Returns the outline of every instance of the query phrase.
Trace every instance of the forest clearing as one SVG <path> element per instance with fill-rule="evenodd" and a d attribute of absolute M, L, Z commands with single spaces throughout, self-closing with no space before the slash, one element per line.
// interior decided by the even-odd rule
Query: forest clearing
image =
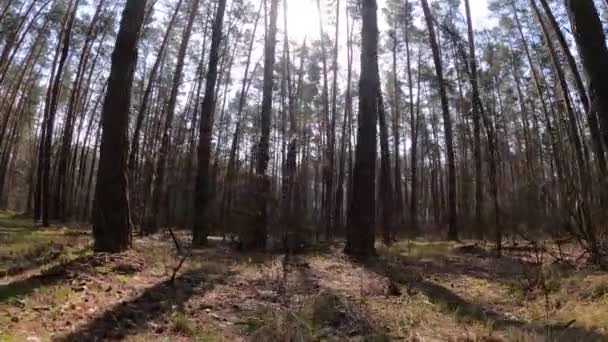
<path fill-rule="evenodd" d="M 181 260 L 166 236 L 153 236 L 135 240 L 132 250 L 118 254 L 93 254 L 88 231 L 77 228 L 55 227 L 39 231 L 23 220 L 7 218 L 4 213 L 0 221 L 0 237 L 7 248 L 0 255 L 3 266 L 0 290 L 0 341 L 92 341 L 97 340 L 158 341 L 302 341 L 329 340 L 378 341 L 605 341 L 608 337 L 608 274 L 592 268 L 578 269 L 574 256 L 564 252 L 562 262 L 555 262 L 548 252 L 536 253 L 531 245 L 505 246 L 505 257 L 496 259 L 481 245 L 440 241 L 403 241 L 389 248 L 379 248 L 378 259 L 360 263 L 342 255 L 339 243 L 323 246 L 287 260 L 280 254 L 236 252 L 220 239 L 204 249 L 195 250 L 172 279 L 173 272 Z"/>
<path fill-rule="evenodd" d="M 0 342 L 77 341 L 523 341 L 608 341 L 608 0 L 0 0 Z"/>

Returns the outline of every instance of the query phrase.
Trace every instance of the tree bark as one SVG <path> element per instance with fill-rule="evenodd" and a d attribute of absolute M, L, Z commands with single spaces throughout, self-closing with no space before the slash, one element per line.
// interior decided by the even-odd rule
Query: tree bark
<path fill-rule="evenodd" d="M 479 101 L 480 96 L 477 72 L 477 64 L 475 48 L 475 44 L 469 0 L 465 0 L 465 6 L 467 21 L 467 28 L 469 44 L 469 53 L 470 79 L 473 92 L 473 123 L 474 147 L 475 177 L 475 216 L 476 230 L 483 226 L 483 188 L 484 180 L 482 168 L 481 143 L 480 114 L 482 104 Z"/>
<path fill-rule="evenodd" d="M 255 21 L 248 47 L 247 58 L 239 95 L 238 107 L 235 119 L 235 127 L 232 138 L 226 175 L 226 183 L 227 190 L 223 202 L 225 207 L 223 211 L 229 211 L 231 208 L 234 192 L 234 185 L 236 173 L 237 152 L 241 134 L 241 121 L 244 109 L 247 102 L 248 91 L 251 81 L 249 78 L 251 63 L 251 59 L 259 21 L 262 9 L 263 1 L 261 1 L 260 6 L 257 12 Z M 254 68 L 254 73 L 257 66 L 257 64 Z"/>
<path fill-rule="evenodd" d="M 42 224 L 45 228 L 49 226 L 51 195 L 51 165 L 52 145 L 54 125 L 59 99 L 59 94 L 62 82 L 63 71 L 69 55 L 69 50 L 71 38 L 71 33 L 76 12 L 79 4 L 79 0 L 75 0 L 68 8 L 66 15 L 64 27 L 62 31 L 62 46 L 58 65 L 51 92 L 50 97 L 48 111 L 48 119 L 46 124 L 46 128 L 42 169 Z M 57 214 L 58 204 L 59 199 L 55 197 L 55 214 Z"/>
<path fill-rule="evenodd" d="M 548 48 L 553 66 L 561 92 L 562 98 L 568 117 L 570 129 L 570 137 L 573 142 L 573 146 L 576 157 L 578 168 L 578 175 L 581 185 L 587 182 L 585 179 L 587 174 L 587 169 L 584 151 L 583 143 L 579 133 L 578 122 L 575 115 L 573 106 L 570 99 L 568 85 L 553 42 L 549 34 L 547 26 L 540 12 L 535 0 L 530 0 L 530 3 L 535 13 L 540 26 Z"/>
<path fill-rule="evenodd" d="M 418 180 L 417 158 L 418 142 L 418 116 L 414 109 L 414 100 L 413 83 L 411 61 L 410 38 L 411 13 L 409 8 L 410 4 L 409 0 L 405 1 L 406 21 L 404 27 L 404 31 L 406 55 L 406 60 L 409 100 L 409 112 L 411 135 L 411 166 L 410 209 L 410 221 L 411 225 L 410 230 L 411 235 L 414 236 L 418 234 L 418 188 L 417 184 Z M 418 102 L 417 110 L 419 113 L 420 83 L 420 77 L 418 77 L 418 93 L 417 91 Z M 419 58 L 419 72 L 420 74 L 420 56 Z"/>
<path fill-rule="evenodd" d="M 397 50 L 398 44 L 396 31 L 393 31 L 392 35 L 392 71 L 393 77 L 392 81 L 393 85 L 393 117 L 392 130 L 394 149 L 394 186 L 395 196 L 394 213 L 398 218 L 398 222 L 400 225 L 404 223 L 404 209 L 401 174 L 399 125 L 401 120 L 400 105 L 401 97 L 400 99 L 401 91 L 397 74 Z"/>
<path fill-rule="evenodd" d="M 210 161 L 212 133 L 215 109 L 215 93 L 218 74 L 218 66 L 224 14 L 226 5 L 226 0 L 219 0 L 214 22 L 212 29 L 212 39 L 205 85 L 205 93 L 201 107 L 200 132 L 198 150 L 198 169 L 196 177 L 195 206 L 195 217 L 193 229 L 193 245 L 205 245 L 207 241 L 207 237 L 209 233 L 209 223 L 207 219 L 207 209 L 209 198 L 211 182 L 210 177 Z"/>
<path fill-rule="evenodd" d="M 152 87 L 155 82 L 158 71 L 172 30 L 183 1 L 184 0 L 179 0 L 168 24 L 157 56 L 150 72 L 148 82 L 144 91 L 136 119 L 132 138 L 131 139 L 131 146 L 129 154 L 128 165 L 129 173 L 133 176 L 135 172 L 139 150 L 139 142 L 142 126 L 145 116 L 152 91 Z M 130 180 L 135 181 L 132 176 Z"/>
<path fill-rule="evenodd" d="M 261 115 L 261 131 L 260 140 L 257 146 L 255 169 L 257 178 L 255 182 L 256 189 L 257 211 L 254 215 L 254 220 L 252 230 L 243 241 L 246 249 L 262 250 L 266 247 L 268 215 L 267 210 L 267 204 L 268 200 L 271 195 L 270 182 L 266 174 L 270 157 L 270 135 L 272 111 L 273 74 L 275 63 L 275 55 L 276 45 L 278 0 L 271 0 L 269 24 L 265 41 L 264 60 L 264 68 Z"/>
<path fill-rule="evenodd" d="M 381 226 L 382 238 L 385 245 L 389 246 L 392 244 L 393 232 L 394 234 L 392 217 L 396 209 L 393 197 L 394 189 L 391 181 L 390 164 L 390 150 L 388 140 L 388 130 L 382 93 L 379 90 L 378 99 L 378 120 L 380 131 L 381 160 L 380 163 L 380 200 Z"/>
<path fill-rule="evenodd" d="M 80 92 L 85 71 L 89 59 L 91 47 L 96 34 L 94 30 L 105 1 L 101 0 L 98 4 L 86 34 L 85 39 L 77 69 L 75 80 L 73 82 L 68 105 L 67 114 L 65 118 L 63 133 L 58 159 L 58 167 L 55 193 L 58 205 L 57 216 L 60 221 L 65 222 L 69 213 L 69 209 L 71 206 L 69 194 L 70 192 L 68 174 L 69 161 L 71 145 L 73 137 L 74 123 L 77 107 L 81 96 Z"/>
<path fill-rule="evenodd" d="M 170 146 L 173 123 L 179 88 L 181 84 L 186 55 L 194 21 L 198 13 L 200 0 L 192 0 L 189 12 L 189 16 L 181 38 L 181 43 L 178 51 L 177 62 L 173 76 L 171 92 L 167 104 L 165 122 L 162 133 L 161 145 L 158 153 L 158 157 L 155 181 L 153 187 L 150 215 L 147 223 L 141 231 L 145 234 L 152 234 L 158 231 L 159 227 L 159 217 L 161 213 L 161 201 L 165 192 L 165 174 Z"/>
<path fill-rule="evenodd" d="M 452 124 L 451 120 L 446 86 L 443 74 L 443 66 L 440 52 L 436 37 L 433 19 L 427 0 L 421 0 L 422 5 L 427 28 L 429 32 L 429 39 L 431 47 L 433 53 L 433 57 L 439 90 L 443 117 L 446 148 L 447 160 L 448 182 L 448 238 L 452 240 L 457 240 L 459 231 L 457 219 L 456 202 L 456 186 L 455 163 L 455 158 L 453 144 Z"/>
<path fill-rule="evenodd" d="M 560 149 L 556 138 L 556 133 L 553 128 L 546 99 L 542 89 L 542 85 L 540 76 L 533 62 L 532 57 L 528 43 L 522 29 L 522 26 L 514 3 L 512 3 L 512 8 L 517 29 L 524 48 L 524 51 L 532 74 L 534 86 L 541 103 L 541 107 L 551 142 L 552 154 L 556 168 L 557 177 L 560 182 L 563 178 L 563 173 L 562 164 L 560 156 Z"/>
<path fill-rule="evenodd" d="M 378 96 L 380 89 L 378 66 L 378 25 L 376 0 L 362 0 L 361 5 L 362 24 L 361 47 L 361 71 L 359 85 L 359 111 L 356 153 L 352 189 L 352 196 L 348 216 L 347 242 L 344 253 L 360 257 L 367 257 L 375 254 L 375 235 L 374 231 L 375 221 L 375 192 L 377 141 Z"/>
<path fill-rule="evenodd" d="M 128 120 L 131 103 L 131 91 L 134 72 L 137 62 L 137 44 L 145 13 L 147 0 L 127 0 L 123 12 L 119 30 L 113 54 L 109 81 L 102 111 L 102 121 L 103 131 L 101 141 L 99 165 L 97 176 L 93 221 L 94 249 L 99 252 L 120 252 L 129 248 L 131 243 L 131 231 L 132 227 L 129 209 L 127 177 L 128 129 Z"/>
<path fill-rule="evenodd" d="M 601 128 L 605 145 L 608 146 L 608 50 L 602 25 L 593 0 L 564 0 L 568 12 L 573 33 L 588 81 L 588 90 L 591 110 L 599 114 Z M 598 239 L 593 222 L 589 221 L 585 233 L 593 262 L 599 262 L 601 254 Z M 605 197 L 605 180 L 601 183 L 603 188 L 600 192 L 600 196 Z"/>
<path fill-rule="evenodd" d="M 592 0 L 565 0 L 566 6 L 570 20 L 572 29 L 587 78 L 587 86 L 591 111 L 597 112 L 600 121 L 601 131 L 604 142 L 604 146 L 608 146 L 608 49 L 605 42 L 605 36 L 602 25 L 596 7 Z"/>
<path fill-rule="evenodd" d="M 345 104 L 342 128 L 342 133 L 340 145 L 339 173 L 337 183 L 335 216 L 335 231 L 342 231 L 344 224 L 344 192 L 345 175 L 349 175 L 353 172 L 349 165 L 348 174 L 346 168 L 347 140 L 349 143 L 351 139 L 350 132 L 350 119 L 352 115 L 352 70 L 353 56 L 352 51 L 353 29 L 347 13 L 346 18 L 347 36 L 347 72 L 346 83 Z M 346 188 L 349 188 L 348 181 Z M 348 203 L 348 195 L 346 198 Z"/>
<path fill-rule="evenodd" d="M 323 197 L 322 202 L 323 222 L 325 229 L 326 238 L 330 240 L 332 221 L 332 209 L 333 205 L 332 201 L 333 187 L 333 152 L 334 148 L 333 143 L 333 134 L 335 123 L 330 117 L 329 100 L 329 93 L 327 59 L 327 51 L 325 43 L 325 37 L 320 0 L 316 1 L 319 18 L 320 41 L 322 54 L 321 58 L 322 62 L 323 81 L 322 92 L 323 118 L 323 123 L 326 135 L 324 160 L 322 165 L 323 183 Z"/>

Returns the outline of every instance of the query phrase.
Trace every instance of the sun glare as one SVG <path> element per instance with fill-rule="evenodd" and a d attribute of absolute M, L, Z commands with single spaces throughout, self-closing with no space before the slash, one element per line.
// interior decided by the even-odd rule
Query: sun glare
<path fill-rule="evenodd" d="M 301 41 L 305 38 L 309 40 L 313 39 L 319 36 L 319 18 L 315 0 L 298 0 L 296 1 L 289 1 L 288 6 L 288 24 L 287 24 L 289 32 L 290 40 Z M 284 22 L 281 17 L 280 23 Z"/>

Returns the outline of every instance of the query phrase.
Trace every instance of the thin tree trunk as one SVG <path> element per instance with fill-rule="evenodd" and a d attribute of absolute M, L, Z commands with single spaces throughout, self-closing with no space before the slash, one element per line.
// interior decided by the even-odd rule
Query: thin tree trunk
<path fill-rule="evenodd" d="M 465 0 L 465 8 L 466 12 L 469 46 L 469 53 L 470 79 L 473 92 L 473 124 L 474 148 L 475 178 L 475 216 L 476 230 L 480 229 L 483 225 L 483 188 L 484 180 L 482 168 L 481 143 L 480 115 L 481 107 L 479 87 L 477 73 L 477 64 L 475 48 L 475 44 L 469 0 Z"/>
<path fill-rule="evenodd" d="M 392 217 L 396 209 L 393 197 L 394 191 L 391 180 L 390 163 L 390 150 L 388 140 L 388 130 L 382 93 L 380 91 L 378 95 L 378 118 L 380 130 L 381 162 L 380 160 L 380 189 L 381 228 L 384 245 L 391 246 L 394 231 L 393 226 Z"/>
<path fill-rule="evenodd" d="M 404 224 L 404 208 L 402 188 L 400 153 L 400 149 L 399 126 L 401 113 L 400 112 L 400 95 L 401 91 L 398 80 L 397 71 L 397 47 L 398 45 L 396 31 L 393 31 L 392 36 L 392 61 L 393 102 L 393 120 L 392 129 L 395 161 L 394 166 L 394 180 L 395 202 L 394 213 L 398 218 L 398 222 L 400 225 Z"/>
<path fill-rule="evenodd" d="M 553 43 L 544 20 L 538 8 L 535 0 L 530 0 L 530 3 L 535 13 L 542 30 L 551 58 L 551 59 L 560 88 L 563 102 L 567 113 L 570 126 L 570 133 L 577 161 L 578 169 L 578 177 L 581 184 L 585 189 L 587 170 L 583 144 L 580 137 L 578 125 L 572 104 L 570 99 L 567 82 L 560 63 Z"/>
<path fill-rule="evenodd" d="M 219 0 L 216 14 L 212 29 L 212 39 L 205 85 L 205 94 L 201 108 L 200 129 L 198 152 L 198 170 L 196 178 L 195 207 L 195 219 L 193 229 L 193 245 L 205 245 L 207 241 L 207 237 L 209 233 L 209 225 L 207 212 L 211 184 L 210 179 L 210 158 L 212 133 L 215 109 L 215 92 L 218 73 L 218 66 L 224 14 L 226 5 L 226 0 Z"/>
<path fill-rule="evenodd" d="M 556 134 L 553 129 L 553 126 L 551 122 L 550 115 L 545 96 L 542 87 L 540 76 L 533 62 L 528 43 L 523 32 L 517 11 L 513 3 L 512 8 L 517 29 L 519 33 L 533 78 L 535 88 L 541 104 L 541 109 L 543 113 L 545 121 L 545 124 L 547 128 L 551 142 L 552 150 L 552 154 L 555 163 L 558 180 L 561 182 L 563 178 L 563 172 L 559 146 L 556 140 Z"/>
<path fill-rule="evenodd" d="M 272 111 L 273 70 L 275 65 L 275 54 L 276 44 L 278 0 L 271 0 L 270 13 L 270 20 L 268 29 L 268 33 L 265 40 L 263 89 L 261 115 L 261 133 L 256 156 L 256 171 L 257 211 L 250 236 L 245 239 L 244 246 L 248 249 L 264 249 L 266 246 L 268 217 L 267 208 L 267 203 L 271 194 L 270 187 L 270 181 L 266 174 L 270 156 L 270 135 Z"/>
<path fill-rule="evenodd" d="M 167 26 L 159 51 L 149 75 L 148 83 L 144 91 L 136 119 L 132 138 L 131 139 L 130 150 L 128 162 L 128 167 L 132 182 L 133 184 L 135 180 L 133 176 L 135 172 L 139 150 L 139 143 L 143 121 L 144 120 L 153 86 L 155 82 L 157 73 L 161 65 L 171 32 L 176 21 L 177 16 L 181 7 L 183 0 L 179 0 L 171 18 Z"/>
<path fill-rule="evenodd" d="M 90 49 L 95 36 L 94 30 L 105 0 L 101 0 L 98 5 L 92 19 L 86 34 L 85 39 L 77 69 L 77 73 L 71 90 L 67 112 L 65 119 L 63 134 L 61 141 L 61 145 L 58 157 L 58 169 L 55 194 L 58 205 L 57 217 L 60 221 L 65 222 L 69 213 L 65 211 L 71 206 L 69 202 L 68 173 L 67 175 L 71 144 L 73 136 L 74 120 L 75 113 L 80 94 L 81 84 L 88 61 Z"/>
<path fill-rule="evenodd" d="M 457 219 L 456 204 L 456 186 L 455 163 L 455 157 L 453 145 L 453 137 L 451 120 L 446 86 L 443 75 L 443 68 L 441 56 L 437 42 L 433 20 L 428 4 L 428 0 L 421 0 L 426 23 L 429 34 L 429 40 L 431 46 L 441 101 L 441 106 L 443 117 L 446 148 L 448 177 L 448 237 L 452 240 L 457 240 L 459 231 Z"/>
<path fill-rule="evenodd" d="M 328 79 L 327 56 L 327 49 L 325 43 L 325 34 L 323 24 L 323 18 L 320 0 L 316 1 L 319 19 L 320 41 L 322 54 L 321 58 L 322 62 L 323 81 L 322 90 L 323 122 L 325 130 L 326 147 L 324 155 L 324 160 L 322 165 L 323 183 L 322 214 L 325 230 L 326 238 L 330 240 L 332 205 L 333 171 L 331 168 L 333 164 L 332 128 L 331 124 L 329 104 L 329 90 Z"/>
<path fill-rule="evenodd" d="M 200 0 L 192 0 L 189 12 L 189 16 L 185 27 L 183 31 L 177 58 L 177 62 L 173 76 L 171 92 L 168 100 L 166 112 L 165 123 L 162 133 L 162 139 L 160 148 L 158 153 L 158 157 L 155 181 L 153 187 L 151 207 L 150 215 L 147 223 L 141 231 L 145 234 L 152 234 L 157 232 L 159 228 L 159 216 L 161 212 L 161 201 L 167 189 L 165 189 L 165 175 L 167 160 L 169 156 L 169 151 L 171 140 L 171 136 L 178 93 L 181 83 L 186 54 L 192 31 L 193 24 L 198 12 Z M 167 210 L 166 206 L 162 206 Z"/>
<path fill-rule="evenodd" d="M 352 114 L 352 71 L 353 57 L 352 50 L 353 30 L 351 21 L 349 19 L 348 11 L 346 16 L 347 36 L 347 70 L 346 85 L 345 104 L 342 129 L 342 133 L 340 145 L 340 150 L 339 171 L 337 185 L 335 216 L 335 231 L 342 231 L 344 224 L 344 186 L 346 171 L 347 140 L 349 143 L 351 139 L 349 125 Z M 348 174 L 350 178 L 352 171 L 349 164 Z M 347 182 L 347 190 L 349 187 L 349 182 Z M 348 195 L 347 197 L 347 205 L 348 203 Z"/>
<path fill-rule="evenodd" d="M 249 70 L 251 66 L 251 59 L 257 30 L 262 8 L 263 0 L 260 2 L 260 6 L 257 12 L 251 37 L 248 48 L 247 59 L 239 96 L 238 108 L 235 119 L 235 129 L 232 138 L 227 169 L 226 180 L 226 184 L 228 191 L 224 202 L 225 208 L 224 210 L 230 210 L 234 192 L 234 186 L 236 171 L 237 153 L 239 141 L 241 133 L 241 124 L 243 111 L 247 101 L 248 90 L 252 80 L 248 80 L 249 74 Z"/>
<path fill-rule="evenodd" d="M 406 0 L 405 4 L 406 16 L 406 21 L 404 27 L 404 31 L 406 55 L 406 61 L 409 98 L 409 111 L 411 135 L 411 165 L 410 210 L 411 236 L 418 235 L 418 203 L 417 170 L 418 122 L 418 115 L 416 115 L 414 108 L 414 102 L 413 85 L 411 61 L 410 38 L 411 15 L 409 13 L 409 0 Z M 418 101 L 417 111 L 419 112 L 420 86 L 420 77 L 418 77 L 418 89 L 417 93 Z M 420 61 L 421 57 L 419 56 L 419 72 L 420 75 Z M 422 54 L 419 50 L 419 55 Z"/>
<path fill-rule="evenodd" d="M 73 23 L 80 0 L 75 0 L 75 3 L 70 3 L 65 20 L 64 28 L 62 34 L 62 48 L 52 89 L 50 95 L 48 114 L 48 120 L 46 125 L 46 129 L 44 146 L 42 184 L 42 225 L 48 228 L 49 224 L 51 196 L 50 192 L 52 143 L 55 117 L 59 100 L 59 92 L 63 80 L 62 76 L 64 68 L 68 58 Z M 58 199 L 55 199 L 55 205 L 57 206 Z"/>

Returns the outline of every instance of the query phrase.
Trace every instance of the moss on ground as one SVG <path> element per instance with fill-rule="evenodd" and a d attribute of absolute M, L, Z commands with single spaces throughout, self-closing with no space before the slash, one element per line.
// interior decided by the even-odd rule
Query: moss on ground
<path fill-rule="evenodd" d="M 450 241 L 431 241 L 409 240 L 399 241 L 388 249 L 388 251 L 399 254 L 403 256 L 418 258 L 441 256 L 449 254 L 454 248 L 458 247 L 461 243 Z"/>

